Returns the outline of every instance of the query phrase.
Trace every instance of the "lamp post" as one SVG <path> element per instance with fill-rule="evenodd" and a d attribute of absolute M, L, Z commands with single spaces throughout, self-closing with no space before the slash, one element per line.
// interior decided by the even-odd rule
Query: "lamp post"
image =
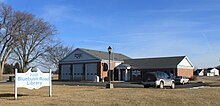
<path fill-rule="evenodd" d="M 110 69 L 111 71 L 110 66 L 110 62 L 111 50 L 112 49 L 109 45 L 108 49 L 109 59 L 109 65 L 108 69 L 109 77 L 109 83 L 111 83 L 111 74 Z"/>
<path fill-rule="evenodd" d="M 108 72 L 109 76 L 108 75 L 109 81 L 107 85 L 106 83 L 106 88 L 111 88 L 109 89 L 113 88 L 113 84 L 111 82 L 111 78 L 110 65 L 110 60 L 111 52 L 112 48 L 109 46 L 108 48 L 109 60 Z"/>

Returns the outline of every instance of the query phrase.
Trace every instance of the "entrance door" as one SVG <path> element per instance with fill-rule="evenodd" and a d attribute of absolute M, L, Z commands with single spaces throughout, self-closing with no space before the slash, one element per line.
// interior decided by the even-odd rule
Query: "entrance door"
<path fill-rule="evenodd" d="M 88 63 L 90 64 L 86 64 L 86 69 L 85 74 L 86 72 L 85 76 L 86 74 L 86 80 L 95 81 L 97 74 L 97 63 Z"/>
<path fill-rule="evenodd" d="M 121 80 L 125 81 L 129 81 L 130 79 L 130 72 L 132 71 L 128 70 L 127 69 L 127 74 L 125 69 L 122 69 L 121 72 Z"/>

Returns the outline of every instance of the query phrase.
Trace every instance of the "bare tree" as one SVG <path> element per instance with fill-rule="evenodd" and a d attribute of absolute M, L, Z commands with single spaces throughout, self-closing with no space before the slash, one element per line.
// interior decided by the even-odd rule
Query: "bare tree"
<path fill-rule="evenodd" d="M 8 58 L 12 52 L 14 48 L 15 48 L 17 43 L 16 43 L 18 39 L 17 38 L 17 32 L 19 29 L 17 28 L 21 25 L 20 24 L 19 22 L 21 21 L 20 18 L 15 17 L 14 11 L 11 10 L 13 9 L 9 6 L 5 4 L 0 4 L 0 80 L 2 80 L 3 71 L 4 69 L 4 65 L 5 65 Z"/>
<path fill-rule="evenodd" d="M 48 62 L 50 63 L 48 64 L 53 64 L 53 66 L 57 69 L 58 69 L 59 61 L 60 61 L 65 57 L 72 52 L 74 48 L 72 47 L 65 46 L 61 44 L 57 45 L 55 47 L 51 47 L 49 51 L 44 55 L 44 60 Z"/>
<path fill-rule="evenodd" d="M 53 36 L 56 32 L 55 27 L 44 21 L 43 19 L 37 18 L 31 14 L 23 12 L 18 11 L 17 10 L 15 14 L 19 17 L 21 17 L 24 19 L 21 23 L 23 24 L 19 27 L 18 38 L 19 38 L 18 42 L 18 46 L 14 49 L 14 52 L 17 56 L 16 60 L 17 59 L 20 65 L 23 72 L 26 72 L 28 68 L 29 64 L 33 62 L 41 56 L 42 56 L 54 45 Z"/>

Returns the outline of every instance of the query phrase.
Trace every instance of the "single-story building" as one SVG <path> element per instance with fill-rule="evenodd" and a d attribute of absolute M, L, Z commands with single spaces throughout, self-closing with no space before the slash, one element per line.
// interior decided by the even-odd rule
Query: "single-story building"
<path fill-rule="evenodd" d="M 59 62 L 59 79 L 62 80 L 85 80 L 94 81 L 96 78 L 96 76 L 99 76 L 101 80 L 102 79 L 106 77 L 108 77 L 108 70 L 109 56 L 108 52 L 106 52 L 94 50 L 79 48 L 77 48 L 71 53 Z M 131 59 L 130 58 L 122 54 L 116 53 L 112 53 L 111 57 L 110 66 L 111 64 L 110 69 L 113 70 L 118 65 L 124 62 L 123 60 L 127 59 Z"/>
<path fill-rule="evenodd" d="M 158 71 L 168 72 L 171 73 L 176 76 L 185 76 L 190 78 L 193 77 L 193 71 L 194 67 L 190 61 L 187 56 L 164 57 L 148 58 L 136 59 L 132 59 L 129 57 L 119 53 L 112 53 L 110 59 L 110 67 L 111 73 L 112 74 L 108 75 L 108 66 L 109 56 L 108 52 L 94 50 L 78 48 L 71 53 L 62 60 L 59 63 L 59 79 L 62 80 L 89 80 L 94 81 L 97 75 L 100 79 L 103 79 L 109 76 L 110 76 L 111 80 L 135 81 L 140 81 L 142 78 L 145 72 Z"/>
<path fill-rule="evenodd" d="M 124 64 L 120 64 L 120 65 L 116 67 L 118 72 L 118 78 L 115 79 L 120 80 L 131 80 L 136 81 L 140 80 L 143 76 L 145 72 L 162 71 L 167 73 L 171 73 L 175 76 L 185 76 L 189 78 L 192 78 L 193 76 L 194 67 L 190 61 L 187 57 L 188 56 L 176 56 L 174 57 L 161 57 L 151 58 L 133 59 L 126 59 L 124 60 Z M 125 76 L 124 74 L 125 72 Z M 115 76 L 117 76 L 116 74 Z M 123 77 L 124 76 L 126 77 Z"/>

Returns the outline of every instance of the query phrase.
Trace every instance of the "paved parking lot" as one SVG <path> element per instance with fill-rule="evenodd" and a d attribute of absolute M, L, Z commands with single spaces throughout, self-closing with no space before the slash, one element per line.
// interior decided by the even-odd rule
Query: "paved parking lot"
<path fill-rule="evenodd" d="M 96 86 L 105 87 L 105 85 L 109 82 L 103 82 L 105 83 L 99 82 L 101 83 L 93 82 L 75 82 L 67 81 L 69 82 L 61 81 L 54 81 L 53 84 L 57 85 L 72 86 Z M 114 88 L 143 88 L 143 85 L 141 83 L 133 82 L 112 82 L 114 86 Z M 181 85 L 182 84 L 177 84 L 176 87 L 176 89 L 181 88 L 190 88 L 204 86 L 209 86 L 208 84 L 204 83 L 194 82 L 190 82 L 192 83 Z"/>
<path fill-rule="evenodd" d="M 176 89 L 183 88 L 189 88 L 205 86 L 212 87 L 220 87 L 220 77 L 207 77 L 203 76 L 205 77 L 197 77 L 197 80 L 196 81 L 192 81 L 188 84 L 180 85 L 182 84 L 176 84 Z M 53 83 L 53 85 L 57 85 L 72 86 L 94 86 L 105 87 L 105 85 L 109 82 L 103 82 L 105 83 L 101 82 L 97 83 L 98 82 L 81 81 L 60 81 L 54 80 Z M 111 82 L 114 84 L 114 88 L 144 88 L 142 84 L 137 82 L 124 82 L 114 81 L 116 82 Z M 14 83 L 12 82 L 5 82 L 7 79 L 8 81 L 8 76 L 6 76 L 4 81 L 2 81 L 0 83 Z M 202 83 L 203 82 L 205 83 Z"/>

